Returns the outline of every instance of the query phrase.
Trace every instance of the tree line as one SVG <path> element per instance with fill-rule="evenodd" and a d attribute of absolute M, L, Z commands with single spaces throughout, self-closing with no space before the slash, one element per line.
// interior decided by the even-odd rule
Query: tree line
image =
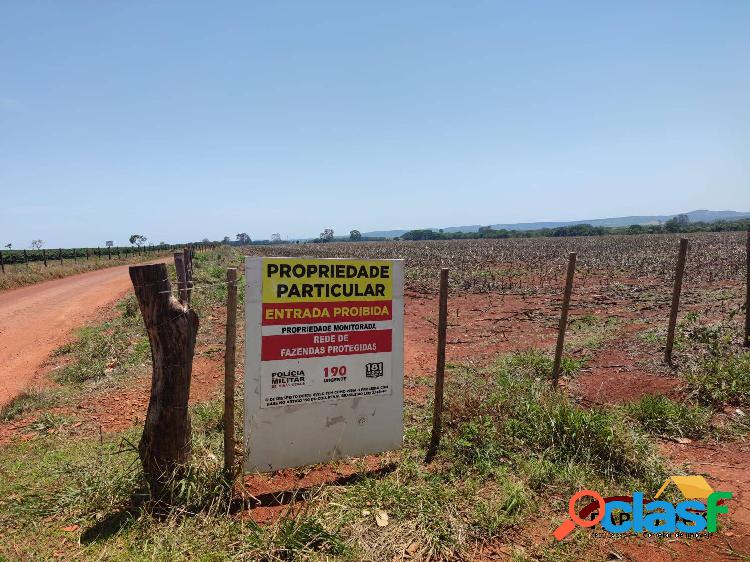
<path fill-rule="evenodd" d="M 743 231 L 750 227 L 750 219 L 743 219 L 730 221 L 722 220 L 712 222 L 690 221 L 687 215 L 678 215 L 662 224 L 632 225 L 624 227 L 615 227 L 595 226 L 585 223 L 553 228 L 544 228 L 529 230 L 494 229 L 489 226 L 481 227 L 475 232 L 446 232 L 442 230 L 422 229 L 412 230 L 399 237 L 403 240 L 434 240 L 498 238 L 566 237 L 581 236 L 627 235 L 646 234 Z"/>

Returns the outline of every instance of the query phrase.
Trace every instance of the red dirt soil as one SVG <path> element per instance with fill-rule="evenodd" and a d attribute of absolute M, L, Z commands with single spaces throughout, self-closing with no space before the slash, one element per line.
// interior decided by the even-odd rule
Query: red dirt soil
<path fill-rule="evenodd" d="M 44 363 L 51 351 L 70 340 L 72 329 L 97 320 L 102 314 L 100 308 L 109 306 L 129 290 L 130 284 L 126 267 L 118 267 L 0 293 L 0 401 L 7 400 L 29 384 L 44 382 Z M 651 368 L 658 351 L 637 340 L 637 332 L 663 319 L 664 306 L 647 306 L 635 312 L 627 300 L 604 299 L 592 291 L 580 291 L 574 298 L 578 310 L 603 318 L 615 316 L 628 321 L 594 354 L 573 348 L 572 352 L 592 355 L 584 371 L 566 385 L 567 391 L 587 405 L 626 403 L 647 393 L 663 393 L 679 399 L 681 393 L 679 379 L 666 369 Z M 733 552 L 750 552 L 750 451 L 747 444 L 695 442 L 684 444 L 662 442 L 663 453 L 677 465 L 684 464 L 689 473 L 704 474 L 715 488 L 735 491 L 727 530 L 708 539 L 657 543 L 650 540 L 607 541 L 602 547 L 628 560 L 730 560 Z M 487 294 L 470 294 L 450 296 L 447 363 L 487 364 L 500 353 L 532 347 L 553 350 L 556 333 L 556 305 L 549 297 Z M 409 292 L 405 298 L 405 393 L 407 401 L 425 405 L 432 390 L 421 378 L 434 374 L 437 298 Z M 151 377 L 146 372 L 118 388 L 82 398 L 77 405 L 63 409 L 81 421 L 76 431 L 120 431 L 145 418 Z M 223 355 L 216 347 L 223 331 L 223 310 L 216 310 L 201 326 L 191 389 L 191 402 L 206 400 L 222 387 Z M 270 476 L 250 476 L 245 479 L 245 493 L 254 496 L 331 483 L 356 471 L 353 464 L 340 463 L 280 472 Z M 23 430 L 39 413 L 0 426 L 0 445 L 14 438 L 30 438 Z M 289 505 L 263 505 L 243 514 L 260 522 L 272 521 L 288 509 Z M 476 553 L 479 560 L 508 559 L 507 545 L 493 541 Z M 539 521 L 534 544 L 549 538 L 544 521 Z M 377 457 L 365 459 L 372 469 L 377 465 Z"/>
<path fill-rule="evenodd" d="M 45 282 L 16 289 L 0 292 L 0 406 L 4 405 L 32 384 L 43 385 L 46 381 L 40 370 L 52 351 L 70 341 L 74 329 L 94 321 L 103 314 L 131 288 L 127 266 L 118 266 Z"/>

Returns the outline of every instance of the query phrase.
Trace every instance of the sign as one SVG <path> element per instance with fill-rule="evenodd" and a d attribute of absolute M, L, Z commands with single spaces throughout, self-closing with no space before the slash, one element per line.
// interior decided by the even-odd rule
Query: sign
<path fill-rule="evenodd" d="M 113 247 L 113 241 L 107 241 L 105 242 L 106 246 L 107 247 Z"/>
<path fill-rule="evenodd" d="M 356 260 L 247 257 L 246 266 L 245 471 L 268 471 L 400 448 L 403 431 L 403 262 L 399 260 Z"/>

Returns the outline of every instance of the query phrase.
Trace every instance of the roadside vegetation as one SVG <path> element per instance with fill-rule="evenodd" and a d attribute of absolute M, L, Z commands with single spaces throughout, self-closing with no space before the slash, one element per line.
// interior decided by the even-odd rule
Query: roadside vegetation
<path fill-rule="evenodd" d="M 53 359 L 61 364 L 50 373 L 50 377 L 57 385 L 27 390 L 0 410 L 0 421 L 10 421 L 34 412 L 55 406 L 63 406 L 76 400 L 81 394 L 109 390 L 115 385 L 144 374 L 148 371 L 151 359 L 149 343 L 135 296 L 130 294 L 115 305 L 114 310 L 104 322 L 80 328 L 74 341 L 56 350 L 53 354 Z M 226 299 L 226 287 L 220 283 L 225 279 L 226 266 L 240 264 L 239 254 L 229 248 L 223 248 L 217 252 L 196 254 L 194 260 L 194 283 L 202 287 L 193 294 L 192 305 L 204 319 L 210 316 L 211 309 L 222 305 Z M 174 290 L 176 286 L 174 265 L 169 263 L 168 270 Z M 244 289 L 240 287 L 240 299 L 244 294 Z"/>
<path fill-rule="evenodd" d="M 12 558 L 23 552 L 32 558 L 47 559 L 64 546 L 66 553 L 112 560 L 143 559 L 171 560 L 208 559 L 302 560 L 307 559 L 388 560 L 408 552 L 415 558 L 445 560 L 469 554 L 483 541 L 517 536 L 526 521 L 542 512 L 556 522 L 565 511 L 562 499 L 584 485 L 607 491 L 658 486 L 665 476 L 664 463 L 645 437 L 612 411 L 582 409 L 561 393 L 551 391 L 546 376 L 546 358 L 530 352 L 504 356 L 487 369 L 456 368 L 449 378 L 444 448 L 429 467 L 422 462 L 431 427 L 427 408 L 409 408 L 404 450 L 382 456 L 375 470 L 362 462 L 347 481 L 299 491 L 270 524 L 258 524 L 244 508 L 254 506 L 254 499 L 231 487 L 221 469 L 222 423 L 220 401 L 214 400 L 192 407 L 194 455 L 185 477 L 175 482 L 174 505 L 166 512 L 148 502 L 137 454 L 138 428 L 112 436 L 102 443 L 95 438 L 70 439 L 64 431 L 0 449 L 0 523 L 3 554 Z M 580 540 L 549 548 L 573 550 L 583 547 Z M 516 555 L 553 555 L 542 547 L 537 550 Z"/>
<path fill-rule="evenodd" d="M 278 493 L 251 495 L 252 485 L 271 482 L 269 475 L 255 475 L 233 482 L 222 471 L 222 401 L 214 396 L 192 406 L 193 458 L 173 484 L 171 507 L 150 503 L 137 451 L 141 427 L 101 435 L 75 429 L 75 404 L 95 392 L 107 392 L 147 374 L 150 355 L 137 302 L 130 296 L 119 303 L 110 319 L 80 331 L 76 342 L 57 351 L 56 387 L 24 394 L 0 411 L 0 422 L 26 420 L 26 426 L 10 444 L 0 446 L 0 559 L 203 560 L 315 561 L 448 560 L 471 560 L 487 544 L 510 560 L 574 560 L 607 556 L 612 545 L 590 539 L 590 532 L 577 530 L 566 541 L 556 544 L 548 535 L 566 517 L 568 496 L 584 487 L 608 495 L 658 489 L 667 476 L 684 472 L 658 453 L 661 439 L 745 439 L 748 427 L 741 414 L 748 408 L 748 352 L 740 348 L 737 312 L 720 321 L 714 315 L 683 314 L 675 347 L 679 370 L 665 373 L 684 382 L 678 398 L 652 394 L 620 406 L 585 407 L 565 389 L 550 389 L 551 355 L 532 347 L 502 354 L 488 365 L 452 361 L 447 378 L 443 441 L 438 455 L 430 465 L 423 463 L 431 425 L 431 403 L 406 403 L 404 448 L 383 455 L 285 471 L 284 476 L 293 483 L 316 473 L 328 475 L 309 486 L 293 486 Z M 648 294 L 637 285 L 639 279 L 651 287 L 669 277 L 672 244 L 639 236 L 643 246 L 633 251 L 617 237 L 608 237 L 605 249 L 579 239 L 549 240 L 549 248 L 534 240 L 371 244 L 327 244 L 241 248 L 247 252 L 336 257 L 353 252 L 365 257 L 407 257 L 407 291 L 426 294 L 434 290 L 434 273 L 441 264 L 451 265 L 451 290 L 527 297 L 533 294 L 558 294 L 563 251 L 582 245 L 581 287 L 598 296 L 609 290 L 636 300 Z M 242 264 L 238 248 L 224 246 L 216 251 L 196 254 L 192 303 L 202 320 L 198 337 L 205 354 L 221 353 L 221 333 L 210 329 L 226 299 L 225 267 Z M 604 344 L 611 341 L 628 321 L 602 315 L 599 299 L 582 313 L 572 316 L 562 369 L 564 378 L 574 379 Z M 691 282 L 710 282 L 709 275 L 735 282 L 742 271 L 740 255 L 730 250 L 708 257 L 715 270 L 689 270 Z M 641 343 L 657 350 L 663 335 L 656 329 L 643 334 Z M 719 244 L 711 234 L 696 243 L 705 250 Z M 554 325 L 554 313 L 538 318 L 542 330 Z M 616 275 L 630 280 L 616 286 L 609 277 Z M 722 241 L 731 249 L 737 241 L 732 234 Z M 241 384 L 236 396 L 238 412 L 242 410 Z M 493 253 L 501 243 L 512 244 Z"/>
<path fill-rule="evenodd" d="M 47 268 L 40 262 L 32 262 L 27 265 L 19 264 L 5 265 L 5 273 L 0 273 L 0 291 L 38 283 L 96 270 L 122 265 L 133 264 L 158 259 L 160 254 L 156 253 L 144 256 L 130 255 L 119 259 L 115 257 L 110 260 L 105 257 L 97 258 L 92 257 L 88 260 L 80 257 L 75 261 L 66 258 L 61 266 L 59 260 L 49 259 Z M 165 257 L 169 254 L 161 254 Z"/>

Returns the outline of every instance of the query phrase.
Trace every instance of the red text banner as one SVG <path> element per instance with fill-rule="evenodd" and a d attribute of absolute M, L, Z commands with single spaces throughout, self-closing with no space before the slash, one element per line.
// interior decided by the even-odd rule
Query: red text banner
<path fill-rule="evenodd" d="M 384 321 L 392 319 L 392 301 L 365 301 L 331 302 L 279 303 L 263 303 L 262 312 L 262 325 L 303 324 L 310 324 L 359 321 Z"/>
<path fill-rule="evenodd" d="M 392 329 L 383 330 L 342 332 L 336 332 L 321 334 L 307 334 L 262 336 L 262 361 L 273 361 L 293 359 L 302 359 L 319 357 L 376 353 L 387 353 L 392 351 Z"/>

